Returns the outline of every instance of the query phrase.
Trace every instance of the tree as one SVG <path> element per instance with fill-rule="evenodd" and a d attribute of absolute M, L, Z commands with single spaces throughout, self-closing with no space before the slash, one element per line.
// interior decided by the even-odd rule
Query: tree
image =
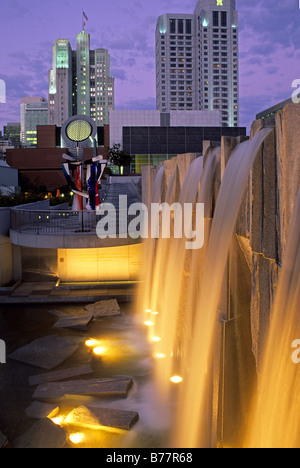
<path fill-rule="evenodd" d="M 109 149 L 109 161 L 113 166 L 117 166 L 119 168 L 119 172 L 120 174 L 120 169 L 122 166 L 129 167 L 132 159 L 130 155 L 126 152 L 122 150 L 121 149 L 121 145 L 119 144 L 114 144 L 112 148 Z"/>

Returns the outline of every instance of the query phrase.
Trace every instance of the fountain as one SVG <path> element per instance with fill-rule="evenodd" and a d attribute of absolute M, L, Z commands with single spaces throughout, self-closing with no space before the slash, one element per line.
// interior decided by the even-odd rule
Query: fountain
<path fill-rule="evenodd" d="M 200 251 L 187 251 L 184 247 L 185 239 L 150 239 L 144 242 L 144 256 L 148 271 L 138 305 L 148 329 L 154 357 L 154 371 L 161 404 L 169 408 L 170 428 L 170 447 L 192 448 L 197 447 L 254 446 L 281 445 L 275 431 L 280 421 L 283 433 L 283 415 L 288 413 L 289 400 L 297 378 L 298 367 L 292 361 L 292 343 L 300 337 L 296 324 L 296 309 L 299 304 L 299 265 L 290 263 L 296 256 L 300 219 L 291 224 L 291 216 L 300 182 L 300 173 L 296 147 L 290 148 L 289 135 L 300 126 L 300 117 L 293 106 L 288 106 L 276 116 L 275 128 L 266 128 L 261 120 L 253 123 L 250 141 L 223 137 L 220 148 L 207 147 L 202 157 L 193 158 L 188 167 L 183 168 L 181 155 L 171 162 L 172 172 L 167 181 L 166 175 L 171 166 L 166 164 L 160 169 L 154 185 L 161 187 L 156 195 L 161 201 L 186 203 L 205 202 L 205 245 Z M 277 358 L 279 365 L 283 365 L 282 382 L 275 393 L 268 383 L 270 375 L 265 369 L 271 367 L 272 349 L 279 340 L 278 332 L 283 329 L 283 307 L 292 324 L 283 337 L 288 363 L 281 359 L 283 348 Z M 295 397 L 290 434 L 280 439 L 283 445 L 296 445 L 299 407 Z M 285 376 L 291 384 L 287 399 L 278 413 L 274 410 L 283 392 Z M 267 431 L 261 423 L 262 408 L 267 408 L 266 399 L 270 401 L 269 415 L 265 410 L 265 426 L 272 419 L 272 439 L 267 436 Z M 276 304 L 273 306 L 279 276 L 281 280 Z M 259 417 L 250 418 L 254 407 Z M 280 368 L 272 374 L 277 387 L 276 376 Z M 282 256 L 286 259 L 281 272 Z M 264 346 L 267 336 L 271 344 Z M 294 210 L 299 212 L 299 203 Z M 276 394 L 271 400 L 270 393 Z M 263 432 L 256 428 L 261 425 Z"/>
<path fill-rule="evenodd" d="M 299 307 L 300 297 L 300 190 L 299 190 L 292 220 L 280 279 L 271 318 L 270 326 L 263 354 L 262 363 L 260 369 L 258 390 L 253 402 L 253 416 L 245 442 L 245 447 L 270 448 L 300 448 L 300 442 L 300 397 L 299 393 L 300 371 L 299 363 L 293 361 L 293 344 L 300 336 Z"/>

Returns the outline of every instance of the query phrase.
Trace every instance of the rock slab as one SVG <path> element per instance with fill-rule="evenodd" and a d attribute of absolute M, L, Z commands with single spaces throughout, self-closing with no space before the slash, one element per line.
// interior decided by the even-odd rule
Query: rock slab
<path fill-rule="evenodd" d="M 140 417 L 137 412 L 105 408 L 79 406 L 69 413 L 65 421 L 65 424 L 72 424 L 81 427 L 98 428 L 101 426 L 111 427 L 124 430 L 130 430 Z"/>
<path fill-rule="evenodd" d="M 56 371 L 50 372 L 29 377 L 29 385 L 33 386 L 38 385 L 49 382 L 56 382 L 68 379 L 75 377 L 91 374 L 94 372 L 91 366 L 89 364 L 73 368 L 69 368 Z"/>
<path fill-rule="evenodd" d="M 86 395 L 102 397 L 126 397 L 133 383 L 132 379 L 125 377 L 114 377 L 105 379 L 105 378 L 89 380 L 78 380 L 62 382 L 51 382 L 39 385 L 34 393 L 33 398 L 40 400 L 50 400 L 62 398 L 66 395 Z"/>
<path fill-rule="evenodd" d="M 59 410 L 59 408 L 55 405 L 48 404 L 35 401 L 26 409 L 26 413 L 27 417 L 35 419 L 41 419 L 50 418 L 50 419 L 54 417 L 58 414 Z"/>
<path fill-rule="evenodd" d="M 16 440 L 14 444 L 14 448 L 63 448 L 67 440 L 67 436 L 65 431 L 59 426 L 54 424 L 50 419 L 42 419 L 34 424 L 31 428 Z"/>
<path fill-rule="evenodd" d="M 85 309 L 88 313 L 93 314 L 94 318 L 117 316 L 121 315 L 121 311 L 118 303 L 117 300 L 113 299 L 114 300 L 109 300 L 99 301 L 95 303 L 85 306 Z"/>
<path fill-rule="evenodd" d="M 47 370 L 52 370 L 61 364 L 75 352 L 79 345 L 79 341 L 77 340 L 65 339 L 54 335 L 38 339 L 27 345 L 20 348 L 8 356 L 10 358 L 24 363 L 43 368 Z"/>
<path fill-rule="evenodd" d="M 93 315 L 80 315 L 76 316 L 68 316 L 59 318 L 59 320 L 54 324 L 53 328 L 68 328 L 72 329 L 85 331 L 88 329 L 88 325 L 89 325 L 93 318 Z"/>

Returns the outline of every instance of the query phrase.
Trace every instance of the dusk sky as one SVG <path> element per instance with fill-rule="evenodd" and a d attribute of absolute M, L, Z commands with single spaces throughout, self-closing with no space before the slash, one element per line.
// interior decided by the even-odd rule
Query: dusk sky
<path fill-rule="evenodd" d="M 42 96 L 48 98 L 48 71 L 52 66 L 52 45 L 57 38 L 68 38 L 75 50 L 76 34 L 82 29 L 82 8 L 89 19 L 85 29 L 91 36 L 91 48 L 107 48 L 111 56 L 112 74 L 115 78 L 115 109 L 155 109 L 155 29 L 158 16 L 165 13 L 193 13 L 197 0 L 126 0 L 80 0 L 13 0 L 7 1 L 1 0 L 0 57 L 0 79 L 5 80 L 7 87 L 7 104 L 0 104 L 0 130 L 9 121 L 20 121 L 20 102 L 23 96 Z M 236 0 L 239 13 L 240 91 L 240 126 L 249 126 L 258 112 L 291 96 L 293 90 L 290 86 L 295 79 L 300 79 L 300 17 L 299 0 Z"/>

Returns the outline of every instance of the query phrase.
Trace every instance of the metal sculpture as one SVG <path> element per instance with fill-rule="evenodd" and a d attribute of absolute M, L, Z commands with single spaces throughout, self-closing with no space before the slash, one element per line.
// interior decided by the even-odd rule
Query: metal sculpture
<path fill-rule="evenodd" d="M 63 138 L 68 145 L 70 155 L 62 154 L 65 161 L 62 165 L 63 170 L 66 180 L 74 195 L 73 205 L 72 210 L 77 211 L 89 210 L 96 211 L 100 208 L 100 202 L 98 188 L 103 173 L 108 161 L 104 159 L 102 155 L 97 155 L 97 145 L 95 137 L 97 130 L 96 123 L 90 118 L 86 116 L 76 116 L 66 121 L 62 129 L 62 134 Z M 83 148 L 90 146 L 90 141 L 93 141 L 94 157 L 87 161 L 83 162 Z M 86 165 L 86 179 L 84 182 L 84 165 Z M 84 198 L 86 201 L 85 207 L 83 202 Z M 84 191 L 84 185 L 86 188 Z"/>

